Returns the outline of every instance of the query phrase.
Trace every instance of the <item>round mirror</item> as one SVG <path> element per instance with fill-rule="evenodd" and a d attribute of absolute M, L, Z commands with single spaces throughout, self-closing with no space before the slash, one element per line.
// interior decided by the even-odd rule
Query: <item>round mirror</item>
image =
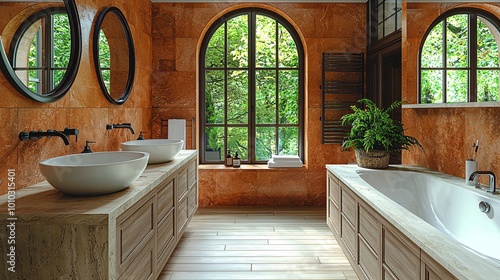
<path fill-rule="evenodd" d="M 18 2 L 0 3 L 0 14 L 9 18 L 7 22 L 2 23 L 2 30 L 0 52 L 1 61 L 0 67 L 6 78 L 16 90 L 25 96 L 40 102 L 53 102 L 63 97 L 68 91 L 76 78 L 81 56 L 81 34 L 80 23 L 76 5 L 74 0 L 61 0 L 57 1 L 39 1 L 33 4 L 28 4 L 24 2 Z"/>
<path fill-rule="evenodd" d="M 113 104 L 123 104 L 128 98 L 131 92 L 134 79 L 135 69 L 135 54 L 132 36 L 126 20 L 122 12 L 117 7 L 109 7 L 102 11 L 99 16 L 95 25 L 93 42 L 94 46 L 94 60 L 96 71 L 101 88 L 106 98 Z"/>

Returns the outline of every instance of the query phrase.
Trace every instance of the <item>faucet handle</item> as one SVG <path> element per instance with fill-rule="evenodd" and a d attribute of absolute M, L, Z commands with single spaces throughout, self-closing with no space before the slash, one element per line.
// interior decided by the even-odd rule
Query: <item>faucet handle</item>
<path fill-rule="evenodd" d="M 22 130 L 19 134 L 19 138 L 21 141 L 25 141 L 30 139 L 29 134 L 29 132 L 23 131 Z"/>

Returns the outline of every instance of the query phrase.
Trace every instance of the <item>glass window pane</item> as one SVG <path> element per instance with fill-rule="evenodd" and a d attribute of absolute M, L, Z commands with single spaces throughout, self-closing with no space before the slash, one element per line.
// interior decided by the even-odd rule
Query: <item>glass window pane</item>
<path fill-rule="evenodd" d="M 276 51 L 277 40 L 276 27 L 277 21 L 269 17 L 261 15 L 256 15 L 256 29 L 255 40 L 256 44 L 255 49 L 255 56 L 256 67 L 276 67 Z"/>
<path fill-rule="evenodd" d="M 227 84 L 227 124 L 248 124 L 248 95 L 249 97 L 248 88 L 248 71 L 239 70 L 237 71 L 228 71 Z"/>
<path fill-rule="evenodd" d="M 402 10 L 400 6 L 399 5 L 398 11 L 396 17 L 397 17 L 396 20 L 396 30 L 398 30 L 402 29 Z"/>
<path fill-rule="evenodd" d="M 393 33 L 395 30 L 396 32 L 396 17 L 395 15 L 391 15 L 384 23 L 384 29 L 385 27 L 384 34 L 387 35 Z"/>
<path fill-rule="evenodd" d="M 468 70 L 448 70 L 447 73 L 447 88 L 446 92 L 447 96 L 447 102 L 467 102 L 468 74 Z"/>
<path fill-rule="evenodd" d="M 65 68 L 68 66 L 71 55 L 71 34 L 69 28 L 69 20 L 67 14 L 55 14 L 53 17 L 54 24 L 53 31 L 53 47 L 54 59 L 52 65 L 57 68 Z"/>
<path fill-rule="evenodd" d="M 446 45 L 447 57 L 447 67 L 468 67 L 468 15 L 464 14 L 457 15 L 451 16 L 446 19 L 447 27 L 446 25 L 447 39 Z"/>
<path fill-rule="evenodd" d="M 224 67 L 225 63 L 225 57 L 224 53 L 225 49 L 225 40 L 224 35 L 225 23 L 216 30 L 209 42 L 207 47 L 205 61 L 205 67 L 210 68 L 220 68 Z"/>
<path fill-rule="evenodd" d="M 443 81 L 442 77 L 443 73 L 441 70 L 421 70 L 421 103 L 442 103 L 442 94 L 443 90 L 442 85 Z"/>
<path fill-rule="evenodd" d="M 500 80 L 499 78 L 500 74 L 500 70 L 479 70 L 477 79 L 478 79 L 477 91 L 478 97 L 478 102 L 495 101 L 499 101 L 499 93 L 500 87 L 499 89 Z"/>
<path fill-rule="evenodd" d="M 224 151 L 224 127 L 205 127 L 205 148 L 206 146 L 205 153 L 205 161 L 214 161 L 216 162 L 221 161 L 226 157 L 222 151 Z"/>
<path fill-rule="evenodd" d="M 224 72 L 223 70 L 206 70 L 205 96 L 205 118 L 207 124 L 219 124 L 224 123 L 224 97 L 224 87 L 225 83 Z"/>
<path fill-rule="evenodd" d="M 298 124 L 299 112 L 299 102 L 298 98 L 299 94 L 298 89 L 298 70 L 288 70 L 284 71 L 279 71 L 279 124 Z"/>
<path fill-rule="evenodd" d="M 478 67 L 500 67 L 499 60 L 499 42 L 496 38 L 500 38 L 500 32 L 490 23 L 485 19 L 481 17 L 478 17 L 477 26 L 477 53 Z"/>
<path fill-rule="evenodd" d="M 228 150 L 230 150 L 233 156 L 237 151 L 239 158 L 240 156 L 241 161 L 248 161 L 248 127 L 228 127 L 228 135 L 227 140 L 228 146 Z"/>
<path fill-rule="evenodd" d="M 426 68 L 443 67 L 443 62 L 442 64 L 443 56 L 443 21 L 437 24 L 427 36 L 421 53 L 421 67 Z"/>
<path fill-rule="evenodd" d="M 387 0 L 385 1 L 384 10 L 384 18 L 387 19 L 391 18 L 396 12 L 396 1 L 394 0 Z"/>
<path fill-rule="evenodd" d="M 279 36 L 279 66 L 282 67 L 299 67 L 299 60 L 298 56 L 297 47 L 291 35 L 288 31 L 283 25 L 279 24 L 278 28 Z"/>
<path fill-rule="evenodd" d="M 296 127 L 283 127 L 279 128 L 279 137 L 278 154 L 283 155 L 298 155 L 298 128 Z"/>
<path fill-rule="evenodd" d="M 379 24 L 377 28 L 377 33 L 378 39 L 380 39 L 384 37 L 384 24 L 383 22 Z"/>
<path fill-rule="evenodd" d="M 276 142 L 275 138 L 276 132 L 276 127 L 257 127 L 256 130 L 255 144 L 256 150 L 256 161 L 266 161 L 270 159 L 275 152 L 276 146 Z"/>
<path fill-rule="evenodd" d="M 63 78 L 66 71 L 67 70 L 54 70 L 53 72 L 52 70 L 53 76 L 53 85 L 55 86 L 59 85 Z"/>
<path fill-rule="evenodd" d="M 228 51 L 228 67 L 235 68 L 244 68 L 248 66 L 248 15 L 241 15 L 227 21 L 227 26 L 228 32 L 227 36 L 228 46 L 227 45 Z"/>
<path fill-rule="evenodd" d="M 378 3 L 380 4 L 377 9 L 377 23 L 381 24 L 381 22 L 382 24 L 385 18 L 384 17 L 384 4 L 382 3 Z"/>
<path fill-rule="evenodd" d="M 256 70 L 256 100 L 255 116 L 257 124 L 276 124 L 276 70 Z"/>

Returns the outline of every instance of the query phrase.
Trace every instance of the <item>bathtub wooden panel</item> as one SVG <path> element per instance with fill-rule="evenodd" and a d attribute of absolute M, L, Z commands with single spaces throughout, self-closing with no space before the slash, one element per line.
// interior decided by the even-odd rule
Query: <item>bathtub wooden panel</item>
<path fill-rule="evenodd" d="M 368 278 L 375 280 L 380 278 L 379 276 L 380 272 L 379 265 L 379 260 L 377 255 L 371 248 L 360 234 L 359 239 L 359 265 Z"/>
<path fill-rule="evenodd" d="M 439 264 L 424 252 L 422 250 L 421 255 L 421 264 L 422 272 L 421 270 L 422 278 L 420 279 L 427 280 L 456 280 L 457 278 L 455 277 Z"/>
<path fill-rule="evenodd" d="M 360 205 L 359 210 L 359 232 L 361 236 L 365 239 L 367 243 L 370 247 L 375 253 L 377 255 L 379 254 L 380 240 L 380 234 L 381 225 L 364 207 Z"/>
<path fill-rule="evenodd" d="M 403 236 L 399 234 L 396 234 L 387 228 L 383 228 L 383 258 L 383 264 L 387 266 L 395 275 L 399 279 L 415 280 L 420 279 L 420 260 L 419 249 Z M 414 253 L 418 251 L 418 255 Z"/>
<path fill-rule="evenodd" d="M 343 186 L 341 193 L 341 211 L 349 221 L 352 224 L 357 224 L 356 215 L 357 209 L 357 205 L 356 201 L 353 197 L 353 195 L 348 188 L 344 187 Z"/>

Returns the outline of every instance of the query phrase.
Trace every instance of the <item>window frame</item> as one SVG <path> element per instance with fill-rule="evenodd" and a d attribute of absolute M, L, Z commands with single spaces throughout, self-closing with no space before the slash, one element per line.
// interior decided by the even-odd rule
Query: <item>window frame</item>
<path fill-rule="evenodd" d="M 484 69 L 489 70 L 500 70 L 500 65 L 497 67 L 478 67 L 477 62 L 477 55 L 470 54 L 477 54 L 477 21 L 479 16 L 485 19 L 495 27 L 500 35 L 500 19 L 495 15 L 487 11 L 481 9 L 469 7 L 461 7 L 446 11 L 434 20 L 424 34 L 419 48 L 418 57 L 418 83 L 417 81 L 418 104 L 435 104 L 464 103 L 477 102 L 477 76 L 478 70 Z M 447 64 L 446 23 L 447 18 L 465 13 L 469 19 L 467 29 L 468 27 L 468 67 L 449 67 Z M 442 55 L 442 67 L 436 67 L 422 68 L 422 55 L 424 46 L 428 36 L 441 21 L 443 24 Z M 422 70 L 442 70 L 442 98 L 440 103 L 422 103 Z M 465 102 L 447 102 L 447 73 L 451 70 L 467 70 L 467 96 Z M 500 49 L 500 44 L 498 45 Z"/>
<path fill-rule="evenodd" d="M 248 69 L 248 124 L 227 124 L 227 102 L 223 103 L 226 108 L 224 110 L 225 118 L 223 123 L 214 125 L 216 127 L 223 127 L 227 136 L 228 127 L 248 127 L 248 160 L 242 161 L 242 163 L 251 164 L 264 164 L 268 161 L 256 161 L 255 134 L 257 127 L 275 127 L 277 132 L 282 127 L 298 127 L 298 150 L 299 156 L 304 162 L 304 75 L 304 49 L 299 35 L 293 26 L 284 18 L 278 14 L 269 10 L 258 8 L 244 8 L 232 11 L 222 16 L 212 24 L 205 35 L 200 48 L 199 73 L 199 78 L 200 128 L 199 132 L 200 150 L 200 163 L 205 164 L 223 164 L 224 160 L 216 161 L 206 161 L 205 156 L 206 144 L 205 131 L 207 126 L 205 112 L 206 107 L 205 100 L 205 86 L 206 80 L 205 74 L 207 69 L 214 69 L 205 67 L 206 53 L 209 42 L 216 31 L 228 21 L 233 18 L 243 15 L 248 15 L 249 26 L 248 35 L 249 46 L 248 65 L 246 69 Z M 255 103 L 256 91 L 255 87 L 256 73 L 260 69 L 265 69 L 271 71 L 276 71 L 276 87 L 279 83 L 278 73 L 282 70 L 298 70 L 298 124 L 288 125 L 279 123 L 278 118 L 274 124 L 256 124 Z M 272 68 L 260 68 L 256 66 L 255 59 L 255 37 L 256 23 L 255 19 L 257 15 L 262 15 L 274 19 L 285 28 L 293 39 L 297 48 L 298 58 L 298 67 L 280 67 L 278 58 L 276 60 L 277 66 Z M 227 71 L 243 69 L 229 67 L 226 58 L 223 69 L 225 74 Z M 224 144 L 223 159 L 227 152 L 227 137 L 224 137 Z M 227 35 L 224 36 L 225 44 L 224 54 L 227 59 Z M 274 145 L 278 146 L 278 132 L 275 134 L 276 144 Z M 227 91 L 223 90 L 226 97 L 227 97 Z M 275 93 L 278 94 L 278 86 Z M 277 101 L 280 96 L 276 95 Z M 276 111 L 279 111 L 277 104 Z M 275 56 L 279 56 L 278 51 Z"/>

